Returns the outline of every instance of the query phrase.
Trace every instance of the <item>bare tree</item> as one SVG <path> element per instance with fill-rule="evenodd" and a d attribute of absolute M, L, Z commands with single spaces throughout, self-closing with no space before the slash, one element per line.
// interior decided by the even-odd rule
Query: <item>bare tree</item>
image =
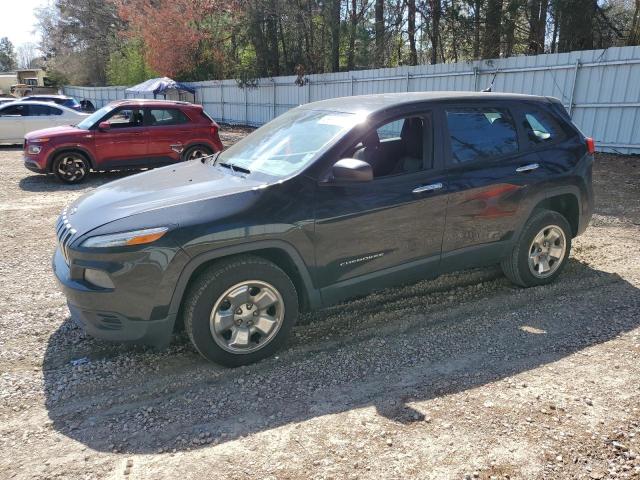
<path fill-rule="evenodd" d="M 16 53 L 18 65 L 19 68 L 33 68 L 33 63 L 38 57 L 38 53 L 37 46 L 33 43 L 28 42 L 17 46 Z"/>

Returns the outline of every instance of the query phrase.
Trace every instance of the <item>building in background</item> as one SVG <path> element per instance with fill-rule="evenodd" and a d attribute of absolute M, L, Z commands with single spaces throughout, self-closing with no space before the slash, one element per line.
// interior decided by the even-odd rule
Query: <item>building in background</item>
<path fill-rule="evenodd" d="M 9 95 L 20 97 L 32 94 L 49 94 L 58 93 L 58 89 L 49 85 L 45 70 L 40 68 L 34 68 L 32 69 L 20 69 L 13 71 L 0 73 L 0 95 L 6 96 Z"/>

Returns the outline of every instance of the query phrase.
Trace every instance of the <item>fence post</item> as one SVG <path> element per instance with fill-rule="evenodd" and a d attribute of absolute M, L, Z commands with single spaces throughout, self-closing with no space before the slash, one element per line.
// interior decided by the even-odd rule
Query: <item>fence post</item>
<path fill-rule="evenodd" d="M 248 107 L 247 90 L 248 88 L 246 84 L 244 87 L 244 92 L 245 114 L 244 116 L 245 120 L 244 124 L 248 126 L 249 125 L 248 120 Z"/>
<path fill-rule="evenodd" d="M 224 80 L 221 80 L 220 85 L 221 108 L 221 122 L 224 123 L 224 112 L 225 108 L 224 95 Z"/>
<path fill-rule="evenodd" d="M 406 77 L 406 92 L 409 92 L 410 78 L 410 74 L 411 73 L 407 72 Z"/>
<path fill-rule="evenodd" d="M 573 109 L 574 101 L 575 88 L 576 84 L 578 71 L 580 66 L 580 60 L 577 60 L 575 65 L 573 79 L 571 88 L 570 99 L 569 107 L 568 112 L 570 117 L 572 118 Z"/>
<path fill-rule="evenodd" d="M 309 79 L 307 79 L 307 103 L 310 103 L 311 101 L 311 80 Z"/>
<path fill-rule="evenodd" d="M 354 95 L 354 91 L 355 77 L 351 76 L 351 91 L 350 95 L 352 96 Z"/>
<path fill-rule="evenodd" d="M 478 91 L 478 81 L 479 73 L 477 65 L 476 67 L 475 65 L 473 70 L 474 76 L 474 91 Z"/>
<path fill-rule="evenodd" d="M 273 83 L 273 110 L 272 119 L 275 119 L 276 117 L 276 102 L 277 84 L 274 78 L 271 78 L 271 79 Z"/>

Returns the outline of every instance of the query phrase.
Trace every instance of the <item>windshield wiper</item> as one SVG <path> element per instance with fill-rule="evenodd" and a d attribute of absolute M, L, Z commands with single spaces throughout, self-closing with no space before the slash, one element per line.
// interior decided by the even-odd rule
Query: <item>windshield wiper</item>
<path fill-rule="evenodd" d="M 235 172 L 239 172 L 247 174 L 251 174 L 250 170 L 246 169 L 246 168 L 229 163 L 219 163 L 220 166 L 230 169 Z"/>

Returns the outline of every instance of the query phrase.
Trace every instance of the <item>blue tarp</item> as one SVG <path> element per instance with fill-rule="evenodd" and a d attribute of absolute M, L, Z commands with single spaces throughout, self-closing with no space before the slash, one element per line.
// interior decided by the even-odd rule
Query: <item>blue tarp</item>
<path fill-rule="evenodd" d="M 148 80 L 139 84 L 126 89 L 126 93 L 140 94 L 145 93 L 151 93 L 155 95 L 160 94 L 164 94 L 167 90 L 171 90 L 173 89 L 186 91 L 195 94 L 195 89 L 188 85 L 183 83 L 177 82 L 167 77 L 163 77 Z"/>

